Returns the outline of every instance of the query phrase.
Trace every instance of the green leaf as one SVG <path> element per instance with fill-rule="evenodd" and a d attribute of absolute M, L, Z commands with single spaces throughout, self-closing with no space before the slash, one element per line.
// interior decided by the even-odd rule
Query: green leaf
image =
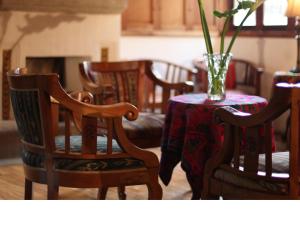
<path fill-rule="evenodd" d="M 255 3 L 256 2 L 250 1 L 243 1 L 239 2 L 239 4 L 237 8 L 240 9 L 248 9 L 252 7 Z"/>
<path fill-rule="evenodd" d="M 213 15 L 219 18 L 226 17 L 225 14 L 220 12 L 216 10 L 214 10 Z"/>
<path fill-rule="evenodd" d="M 231 9 L 233 10 L 229 10 L 222 13 L 222 12 L 216 10 L 215 9 L 213 13 L 214 15 L 215 16 L 219 18 L 226 18 L 231 17 L 238 12 L 238 9 Z"/>

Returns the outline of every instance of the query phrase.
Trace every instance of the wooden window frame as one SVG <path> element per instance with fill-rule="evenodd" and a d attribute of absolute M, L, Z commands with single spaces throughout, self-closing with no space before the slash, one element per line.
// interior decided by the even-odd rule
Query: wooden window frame
<path fill-rule="evenodd" d="M 254 37 L 294 37 L 295 35 L 295 19 L 293 18 L 288 18 L 288 25 L 286 26 L 264 26 L 263 23 L 263 5 L 256 10 L 256 26 L 242 27 L 242 29 L 239 35 L 241 36 Z M 233 18 L 231 21 L 229 30 L 228 35 L 233 35 L 234 32 L 236 28 L 233 24 Z M 233 9 L 234 1 L 234 0 L 228 0 L 229 2 L 228 6 Z"/>

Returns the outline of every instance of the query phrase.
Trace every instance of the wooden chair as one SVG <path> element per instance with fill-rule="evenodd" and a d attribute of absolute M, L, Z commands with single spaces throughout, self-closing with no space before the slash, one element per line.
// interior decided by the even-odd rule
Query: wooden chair
<path fill-rule="evenodd" d="M 99 188 L 98 199 L 104 199 L 108 187 L 116 186 L 122 188 L 128 185 L 147 185 L 149 192 L 149 199 L 162 199 L 162 189 L 158 182 L 158 171 L 159 163 L 155 154 L 141 149 L 132 144 L 127 138 L 122 126 L 122 116 L 130 120 L 135 120 L 139 114 L 136 107 L 128 103 L 120 103 L 112 105 L 100 106 L 84 103 L 90 101 L 90 97 L 86 94 L 76 94 L 78 101 L 69 96 L 62 88 L 59 83 L 58 75 L 54 74 L 31 75 L 21 76 L 16 72 L 8 76 L 10 88 L 10 93 L 15 117 L 21 137 L 23 146 L 22 153 L 25 175 L 25 199 L 32 199 L 32 182 L 47 184 L 47 199 L 58 199 L 59 186 L 79 188 Z M 51 104 L 59 104 L 65 108 L 65 134 L 61 136 L 54 136 L 54 121 Z M 107 136 L 97 136 L 97 118 L 104 118 L 109 125 L 107 131 Z M 76 121 L 81 123 L 82 134 L 74 136 L 70 131 L 70 122 L 73 114 L 77 116 Z"/>
<path fill-rule="evenodd" d="M 240 59 L 234 59 L 234 57 L 231 61 L 232 65 L 234 65 L 235 81 L 235 89 L 242 93 L 260 96 L 261 93 L 260 88 L 261 81 L 261 77 L 263 73 L 263 68 L 256 67 L 254 64 L 248 61 Z M 194 60 L 194 65 L 198 70 L 198 77 L 197 75 L 195 81 L 196 91 L 202 91 L 207 92 L 207 70 L 206 66 L 204 62 L 200 60 Z"/>
<path fill-rule="evenodd" d="M 205 169 L 204 183 L 204 187 L 202 195 L 203 199 L 217 198 L 221 196 L 225 199 L 299 199 L 299 174 L 299 142 L 300 138 L 299 133 L 299 119 L 300 113 L 299 109 L 300 97 L 300 77 L 279 76 L 275 78 L 275 86 L 273 90 L 273 94 L 269 105 L 259 113 L 252 115 L 247 115 L 229 107 L 221 108 L 215 111 L 215 117 L 217 122 L 224 123 L 225 131 L 225 135 L 223 149 L 207 162 Z M 292 112 L 291 122 L 292 130 L 291 134 L 292 144 L 290 150 L 285 152 L 272 152 L 272 121 L 278 117 L 290 107 Z"/>
<path fill-rule="evenodd" d="M 84 62 L 80 64 L 81 80 L 84 90 L 91 92 L 95 99 L 96 104 L 108 104 L 120 102 L 129 102 L 137 107 L 140 112 L 138 119 L 132 122 L 124 121 L 124 128 L 129 139 L 137 146 L 147 148 L 160 146 L 162 133 L 162 129 L 164 122 L 164 116 L 169 98 L 173 95 L 181 94 L 192 90 L 193 86 L 191 82 L 177 82 L 173 83 L 165 81 L 157 77 L 153 68 L 153 62 L 148 60 L 141 60 L 139 61 L 105 62 Z M 104 127 L 100 123 L 99 127 Z"/>
<path fill-rule="evenodd" d="M 164 60 L 154 59 L 150 59 L 152 60 L 147 60 L 152 62 L 152 67 L 151 69 L 153 74 L 160 79 L 166 81 L 170 83 L 178 83 L 188 81 L 192 81 L 197 73 L 198 72 L 196 69 L 192 69 L 175 63 Z"/>

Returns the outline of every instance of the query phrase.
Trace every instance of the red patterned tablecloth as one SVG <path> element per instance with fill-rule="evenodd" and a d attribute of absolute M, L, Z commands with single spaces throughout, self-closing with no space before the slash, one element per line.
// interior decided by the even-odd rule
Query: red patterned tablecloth
<path fill-rule="evenodd" d="M 186 173 L 187 178 L 193 192 L 193 198 L 200 198 L 202 187 L 203 175 L 205 162 L 211 155 L 220 150 L 223 140 L 224 134 L 224 130 L 222 126 L 213 123 L 213 112 L 216 108 L 224 106 L 230 106 L 236 109 L 244 112 L 255 113 L 267 105 L 266 99 L 256 96 L 233 94 L 227 94 L 226 100 L 219 102 L 212 102 L 207 100 L 207 94 L 190 94 L 177 96 L 170 99 L 166 117 L 161 149 L 162 153 L 160 163 L 160 177 L 164 184 L 168 185 L 171 179 L 174 167 L 180 162 L 182 168 Z"/>

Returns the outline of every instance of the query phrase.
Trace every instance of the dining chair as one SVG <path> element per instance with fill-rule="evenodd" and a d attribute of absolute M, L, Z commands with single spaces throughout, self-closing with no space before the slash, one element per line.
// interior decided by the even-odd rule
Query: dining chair
<path fill-rule="evenodd" d="M 229 86 L 229 89 L 237 91 L 242 93 L 259 96 L 261 95 L 261 77 L 264 71 L 263 68 L 258 67 L 249 61 L 241 59 L 233 58 L 230 63 L 228 72 L 226 76 L 231 76 L 231 80 L 232 78 L 234 83 Z M 198 75 L 195 80 L 195 85 L 198 91 L 202 91 L 207 92 L 207 69 L 204 61 L 200 60 L 193 60 L 194 67 L 198 69 Z"/>
<path fill-rule="evenodd" d="M 124 129 L 130 140 L 139 147 L 147 148 L 160 146 L 162 133 L 166 110 L 169 98 L 174 95 L 190 92 L 193 88 L 192 82 L 169 82 L 161 79 L 155 71 L 151 60 L 138 60 L 136 61 L 102 62 L 84 62 L 79 65 L 81 82 L 84 90 L 91 92 L 93 94 L 96 104 L 102 105 L 120 102 L 128 102 L 136 106 L 140 113 L 138 119 L 134 121 L 124 121 Z M 99 122 L 99 128 L 105 133 L 105 124 Z"/>
<path fill-rule="evenodd" d="M 170 83 L 176 83 L 188 81 L 192 81 L 193 80 L 195 75 L 197 75 L 197 69 L 193 68 L 190 68 L 176 63 L 165 60 L 157 59 L 149 59 L 147 60 L 152 62 L 152 67 L 151 69 L 153 74 L 160 79 L 166 81 Z"/>
<path fill-rule="evenodd" d="M 221 108 L 215 111 L 215 118 L 216 122 L 224 124 L 225 133 L 223 149 L 208 161 L 205 167 L 204 186 L 202 194 L 202 199 L 215 199 L 221 196 L 225 199 L 299 199 L 299 177 L 299 168 L 300 164 L 299 157 L 299 142 L 300 138 L 299 133 L 299 119 L 300 113 L 299 109 L 300 97 L 300 76 L 277 76 L 275 79 L 272 97 L 268 106 L 258 113 L 251 115 L 247 115 L 232 108 L 228 107 Z M 291 147 L 288 151 L 278 152 L 272 152 L 272 122 L 288 109 L 291 109 Z"/>
<path fill-rule="evenodd" d="M 122 117 L 134 121 L 138 116 L 138 109 L 130 103 L 120 103 L 102 106 L 86 103 L 91 101 L 88 93 L 76 94 L 78 100 L 74 99 L 65 92 L 59 83 L 58 74 L 29 74 L 21 76 L 19 72 L 13 72 L 8 76 L 12 106 L 20 135 L 22 144 L 22 154 L 25 176 L 25 199 L 32 199 L 33 192 L 32 187 L 33 182 L 47 185 L 47 199 L 58 199 L 59 187 L 86 188 L 98 188 L 98 199 L 105 199 L 108 187 L 118 187 L 122 190 L 125 186 L 146 184 L 149 192 L 148 199 L 162 199 L 162 190 L 158 180 L 158 172 L 159 164 L 157 156 L 151 152 L 138 148 L 129 141 L 122 127 Z M 63 135 L 55 136 L 54 121 L 52 108 L 53 104 L 58 104 L 64 109 L 65 131 Z M 106 136 L 97 136 L 97 118 L 105 119 L 109 125 Z M 82 129 L 80 134 L 74 136 L 69 129 L 74 114 Z"/>

